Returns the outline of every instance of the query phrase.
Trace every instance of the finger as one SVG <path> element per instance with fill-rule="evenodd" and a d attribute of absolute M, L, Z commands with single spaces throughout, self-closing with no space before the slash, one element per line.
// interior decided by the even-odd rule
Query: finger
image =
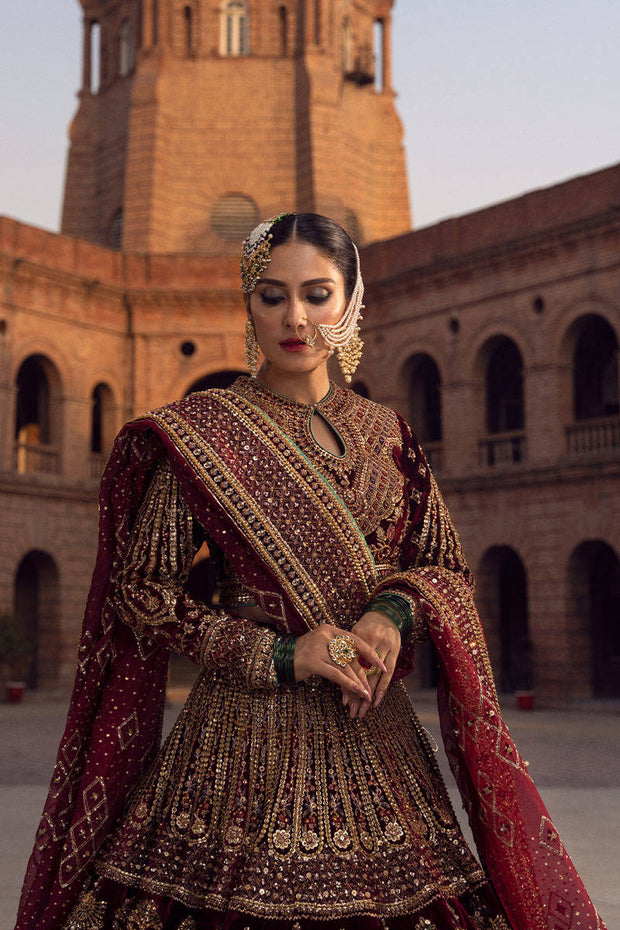
<path fill-rule="evenodd" d="M 351 695 L 356 695 L 362 697 L 370 698 L 370 692 L 363 684 L 349 674 L 347 674 L 347 670 L 342 670 L 330 662 L 325 662 L 322 667 L 320 674 L 325 678 L 333 682 Z"/>
<path fill-rule="evenodd" d="M 353 633 L 351 634 L 354 639 L 355 647 L 360 656 L 367 662 L 368 666 L 377 665 L 384 672 L 387 670 L 383 661 L 377 653 L 376 647 L 368 643 L 359 636 Z"/>
<path fill-rule="evenodd" d="M 396 656 L 389 655 L 387 659 L 387 665 L 388 671 L 382 675 L 380 680 L 377 685 L 374 694 L 374 707 L 378 707 L 382 701 L 392 679 L 396 664 Z"/>

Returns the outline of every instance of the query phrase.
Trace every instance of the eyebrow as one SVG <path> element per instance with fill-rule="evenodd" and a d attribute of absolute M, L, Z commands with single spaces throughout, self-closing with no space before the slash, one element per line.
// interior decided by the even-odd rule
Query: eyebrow
<path fill-rule="evenodd" d="M 323 278 L 311 279 L 302 282 L 302 286 L 310 286 L 328 283 L 335 284 L 334 280 L 328 277 Z M 265 284 L 283 287 L 287 287 L 286 282 L 280 281 L 276 279 L 266 278 L 261 278 L 256 284 Z"/>

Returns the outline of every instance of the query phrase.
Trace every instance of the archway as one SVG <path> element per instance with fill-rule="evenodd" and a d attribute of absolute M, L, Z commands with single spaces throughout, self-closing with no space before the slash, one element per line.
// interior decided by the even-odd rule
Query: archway
<path fill-rule="evenodd" d="M 575 341 L 573 355 L 573 412 L 575 421 L 618 415 L 619 411 L 618 340 L 610 324 L 601 315 L 589 314 L 577 320 L 575 327 Z"/>
<path fill-rule="evenodd" d="M 525 569 L 517 553 L 509 546 L 494 546 L 487 550 L 481 561 L 478 574 L 478 598 L 492 664 L 499 690 L 505 693 L 529 690 L 533 687 L 531 645 L 529 626 L 527 580 Z"/>
<path fill-rule="evenodd" d="M 568 567 L 569 599 L 569 627 L 571 654 L 575 663 L 573 688 L 575 696 L 620 697 L 620 560 L 612 547 L 600 540 L 583 541 L 572 553 Z"/>
<path fill-rule="evenodd" d="M 30 688 L 50 688 L 58 684 L 61 646 L 60 630 L 59 574 L 54 559 L 47 553 L 34 549 L 22 559 L 16 571 L 14 586 L 14 599 L 15 613 L 29 649 L 29 656 L 25 658 L 19 671 Z"/>
<path fill-rule="evenodd" d="M 416 353 L 405 363 L 404 373 L 408 402 L 407 418 L 423 448 L 431 466 L 437 471 L 441 466 L 442 419 L 441 410 L 441 378 L 437 364 L 431 356 L 425 353 Z"/>
<path fill-rule="evenodd" d="M 207 390 L 211 388 L 218 388 L 223 389 L 227 388 L 241 375 L 248 374 L 246 372 L 231 370 L 222 370 L 202 377 L 193 382 L 186 392 L 186 396 L 192 393 Z"/>
<path fill-rule="evenodd" d="M 479 363 L 484 376 L 484 402 L 486 437 L 480 443 L 480 464 L 493 467 L 522 462 L 525 457 L 525 440 L 524 431 L 525 421 L 523 363 L 519 348 L 513 340 L 503 335 L 496 335 L 487 341 L 481 350 Z"/>
<path fill-rule="evenodd" d="M 25 359 L 19 369 L 16 380 L 17 394 L 15 428 L 16 450 L 16 465 L 18 473 L 37 472 L 55 473 L 59 471 L 60 459 L 59 447 L 60 431 L 59 401 L 60 393 L 60 380 L 56 369 L 49 359 L 41 355 L 32 355 Z"/>

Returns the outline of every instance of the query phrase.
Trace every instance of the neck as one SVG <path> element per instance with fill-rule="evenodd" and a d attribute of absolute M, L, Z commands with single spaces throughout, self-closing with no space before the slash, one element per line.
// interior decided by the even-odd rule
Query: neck
<path fill-rule="evenodd" d="M 313 371 L 300 373 L 291 373 L 275 369 L 274 366 L 264 363 L 258 372 L 257 380 L 272 391 L 298 403 L 311 404 L 316 404 L 328 393 L 330 384 L 326 366 L 322 366 Z"/>

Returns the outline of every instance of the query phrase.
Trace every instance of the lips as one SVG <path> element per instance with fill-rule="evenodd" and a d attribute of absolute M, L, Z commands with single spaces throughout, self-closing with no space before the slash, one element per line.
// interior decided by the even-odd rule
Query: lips
<path fill-rule="evenodd" d="M 290 350 L 305 348 L 307 344 L 298 339 L 291 339 L 280 342 L 280 346 L 285 349 L 292 349 Z"/>

